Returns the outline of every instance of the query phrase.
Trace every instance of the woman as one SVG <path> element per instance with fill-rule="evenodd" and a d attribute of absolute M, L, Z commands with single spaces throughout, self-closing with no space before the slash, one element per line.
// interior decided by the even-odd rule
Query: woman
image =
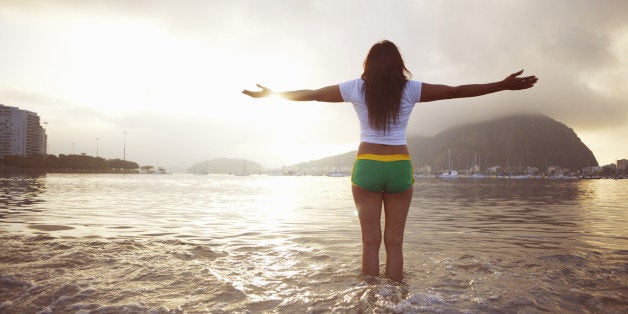
<path fill-rule="evenodd" d="M 356 111 L 361 125 L 360 143 L 351 179 L 353 197 L 358 211 L 362 234 L 363 249 L 362 254 L 362 271 L 364 275 L 378 276 L 379 272 L 379 250 L 382 237 L 380 223 L 382 204 L 384 209 L 385 217 L 384 242 L 386 250 L 386 277 L 401 282 L 403 274 L 403 263 L 402 246 L 405 223 L 412 197 L 414 181 L 409 153 L 406 143 L 406 128 L 410 114 L 416 102 L 425 102 L 447 99 L 479 96 L 505 90 L 517 90 L 531 88 L 537 81 L 536 76 L 518 77 L 523 71 L 512 74 L 501 81 L 491 83 L 456 86 L 436 85 L 409 80 L 410 73 L 405 66 L 399 50 L 392 42 L 385 40 L 372 46 L 364 62 L 364 71 L 361 78 L 315 90 L 301 90 L 280 92 L 276 93 L 265 87 L 258 84 L 260 91 L 242 91 L 246 95 L 256 98 L 265 97 L 276 94 L 290 100 L 299 101 L 352 102 Z"/>

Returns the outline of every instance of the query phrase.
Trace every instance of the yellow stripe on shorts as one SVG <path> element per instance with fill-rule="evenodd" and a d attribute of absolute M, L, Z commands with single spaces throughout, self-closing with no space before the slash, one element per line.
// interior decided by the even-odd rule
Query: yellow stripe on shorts
<path fill-rule="evenodd" d="M 388 162 L 406 160 L 411 160 L 409 155 L 405 154 L 395 154 L 387 155 L 367 154 L 360 154 L 356 156 L 356 159 L 361 160 L 373 160 L 377 161 Z"/>

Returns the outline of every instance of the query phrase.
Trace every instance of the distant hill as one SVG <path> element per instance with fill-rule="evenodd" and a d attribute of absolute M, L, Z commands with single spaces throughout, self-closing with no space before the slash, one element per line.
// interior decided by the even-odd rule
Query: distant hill
<path fill-rule="evenodd" d="M 305 171 L 309 173 L 324 173 L 337 171 L 342 172 L 350 172 L 352 168 L 356 155 L 356 151 L 351 151 L 346 153 L 338 155 L 301 163 L 291 166 L 291 168 L 299 169 Z"/>
<path fill-rule="evenodd" d="M 448 169 L 448 149 L 451 153 L 451 159 L 452 169 L 462 170 L 467 169 L 475 163 L 483 170 L 488 167 L 499 166 L 503 169 L 509 168 L 515 170 L 527 167 L 535 167 L 544 172 L 547 166 L 557 166 L 577 170 L 590 166 L 598 166 L 597 160 L 589 148 L 582 142 L 571 128 L 546 116 L 538 115 L 517 115 L 498 119 L 486 122 L 466 125 L 453 128 L 442 132 L 430 138 L 426 137 L 408 137 L 408 146 L 415 166 L 430 165 L 434 171 Z M 351 168 L 356 151 L 352 151 L 341 155 L 329 157 L 296 165 L 296 167 L 327 167 L 331 165 Z"/>
<path fill-rule="evenodd" d="M 261 173 L 261 165 L 255 162 L 243 159 L 238 159 L 218 158 L 211 160 L 197 163 L 187 169 L 187 173 L 200 173 L 205 172 L 211 174 L 224 174 L 248 172 L 249 173 Z"/>

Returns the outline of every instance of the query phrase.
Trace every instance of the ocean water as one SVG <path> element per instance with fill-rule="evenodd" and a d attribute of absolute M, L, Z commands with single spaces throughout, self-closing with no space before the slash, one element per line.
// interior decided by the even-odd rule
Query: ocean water
<path fill-rule="evenodd" d="M 349 178 L 313 177 L 153 175 L 71 175 L 51 174 L 37 177 L 17 176 L 0 178 L 0 313 L 65 313 L 290 312 L 401 312 L 405 313 L 570 312 L 626 313 L 628 309 L 628 180 L 587 180 L 583 181 L 483 179 L 479 180 L 417 179 L 405 234 L 405 280 L 399 284 L 380 277 L 365 277 L 360 274 L 361 243 L 359 225 L 350 190 Z M 385 262 L 383 245 L 380 261 Z"/>

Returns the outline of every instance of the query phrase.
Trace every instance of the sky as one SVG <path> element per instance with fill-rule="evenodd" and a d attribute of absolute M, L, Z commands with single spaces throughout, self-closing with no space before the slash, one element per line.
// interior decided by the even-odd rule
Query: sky
<path fill-rule="evenodd" d="M 278 98 L 252 99 L 240 93 L 244 89 L 254 89 L 257 82 L 276 90 L 313 89 L 359 78 L 367 51 L 376 42 L 387 38 L 398 45 L 414 80 L 437 84 L 457 85 L 498 81 L 519 70 L 540 77 L 536 87 L 528 90 L 503 92 L 482 97 L 417 104 L 410 119 L 408 135 L 431 136 L 450 127 L 521 113 L 541 113 L 570 126 L 592 151 L 602 166 L 628 156 L 628 1 L 533 0 L 437 1 L 267 1 L 263 0 L 205 1 L 63 1 L 0 1 L 0 103 L 37 112 L 46 124 L 49 154 L 84 153 L 109 158 L 124 158 L 143 164 L 182 170 L 197 162 L 220 157 L 245 158 L 269 167 L 278 167 L 355 150 L 359 142 L 359 124 L 350 103 L 291 102 Z"/>

